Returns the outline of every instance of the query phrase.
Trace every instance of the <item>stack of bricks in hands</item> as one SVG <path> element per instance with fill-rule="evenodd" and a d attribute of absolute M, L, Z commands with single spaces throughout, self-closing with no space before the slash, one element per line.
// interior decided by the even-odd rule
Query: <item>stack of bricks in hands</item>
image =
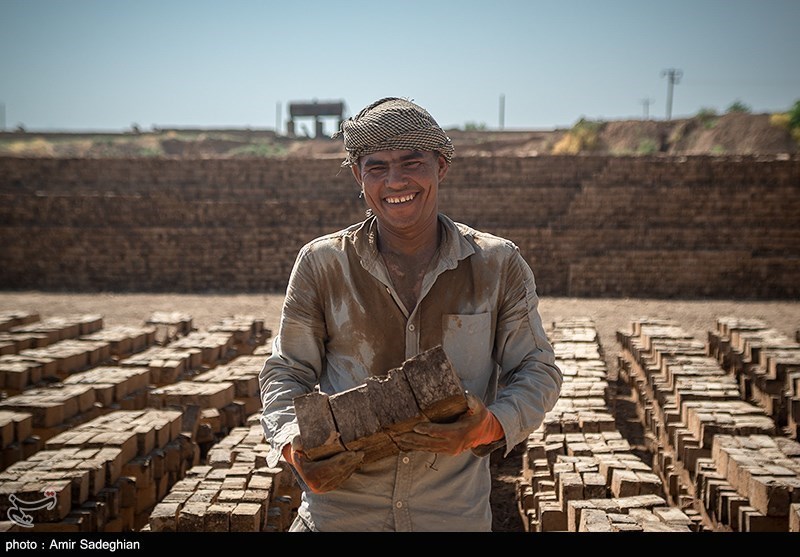
<path fill-rule="evenodd" d="M 738 378 L 743 398 L 750 400 L 763 407 L 779 428 L 788 427 L 792 438 L 800 441 L 800 354 L 800 342 L 768 326 L 764 321 L 755 319 L 741 319 L 729 316 L 717 317 L 715 330 L 708 332 L 708 353 L 716 358 L 724 368 Z"/>
<path fill-rule="evenodd" d="M 698 459 L 696 471 L 696 488 L 700 502 L 715 524 L 742 532 L 800 532 L 800 442 L 779 436 L 753 435 L 748 436 L 716 435 L 713 441 L 711 457 Z"/>
<path fill-rule="evenodd" d="M 678 509 L 670 508 L 663 496 L 662 480 L 634 452 L 617 428 L 609 409 L 611 403 L 606 367 L 594 322 L 589 319 L 571 319 L 557 322 L 546 330 L 556 355 L 556 363 L 565 375 L 561 395 L 553 410 L 548 413 L 542 426 L 528 438 L 522 457 L 522 475 L 517 484 L 518 505 L 526 531 L 617 531 L 628 530 L 651 531 L 683 531 L 699 529 L 699 521 Z"/>
<path fill-rule="evenodd" d="M 50 496 L 54 502 L 46 508 L 30 511 L 34 531 L 99 532 L 114 532 L 138 530 L 144 525 L 153 507 L 197 460 L 198 454 L 191 441 L 180 435 L 181 413 L 172 411 L 148 410 L 133 412 L 119 411 L 102 416 L 50 439 L 43 450 L 23 461 L 14 464 L 0 474 L 1 510 L 5 514 L 14 501 L 31 502 Z"/>
<path fill-rule="evenodd" d="M 655 463 L 668 488 L 667 494 L 681 505 L 700 499 L 703 486 L 697 483 L 702 461 L 711 457 L 714 438 L 718 435 L 776 435 L 776 425 L 759 406 L 741 400 L 736 379 L 725 371 L 713 357 L 705 355 L 705 345 L 700 352 L 699 342 L 671 320 L 643 318 L 632 323 L 632 332 L 618 332 L 617 337 L 623 348 L 620 357 L 620 376 L 627 379 L 640 393 L 640 401 L 648 407 L 646 427 L 658 441 Z M 706 520 L 714 522 L 714 516 L 705 516 Z"/>
<path fill-rule="evenodd" d="M 188 471 L 186 477 L 175 485 L 167 495 L 152 511 L 146 530 L 157 532 L 234 532 L 287 531 L 296 513 L 300 495 L 299 487 L 290 469 L 283 464 L 277 468 L 268 468 L 265 458 L 269 448 L 264 439 L 263 427 L 255 419 L 251 424 L 234 429 L 208 452 L 205 464 L 196 466 Z"/>
<path fill-rule="evenodd" d="M 163 311 L 155 311 L 146 319 L 145 324 L 154 326 L 156 329 L 156 342 L 161 345 L 166 345 L 177 339 L 190 333 L 194 330 L 192 315 L 176 311 L 171 312 Z"/>
<path fill-rule="evenodd" d="M 405 361 L 401 367 L 392 369 L 385 375 L 371 376 L 360 386 L 332 395 L 316 392 L 296 397 L 294 403 L 304 452 L 312 460 L 322 459 L 347 450 L 364 452 L 364 463 L 370 462 L 398 453 L 399 449 L 392 439 L 392 435 L 410 431 L 422 421 L 444 422 L 453 420 L 467 410 L 466 396 L 460 381 L 441 345 L 437 346 Z"/>

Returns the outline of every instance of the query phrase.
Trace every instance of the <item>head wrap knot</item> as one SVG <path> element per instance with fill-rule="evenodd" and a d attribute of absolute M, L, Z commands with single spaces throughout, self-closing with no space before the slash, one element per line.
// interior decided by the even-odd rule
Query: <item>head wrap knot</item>
<path fill-rule="evenodd" d="M 353 166 L 361 156 L 384 150 L 404 150 L 437 151 L 450 163 L 454 153 L 454 148 L 450 139 L 429 113 L 421 107 L 410 101 L 395 97 L 387 97 L 374 102 L 360 111 L 357 115 L 342 122 L 340 130 L 333 135 L 334 139 L 342 134 L 347 155 L 341 166 Z"/>

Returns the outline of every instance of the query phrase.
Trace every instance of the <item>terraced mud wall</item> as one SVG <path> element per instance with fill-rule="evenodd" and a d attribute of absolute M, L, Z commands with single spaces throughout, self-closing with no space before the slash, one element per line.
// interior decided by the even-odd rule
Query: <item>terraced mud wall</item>
<path fill-rule="evenodd" d="M 800 158 L 734 157 L 660 157 L 549 156 L 545 157 L 476 157 L 457 159 L 440 190 L 441 210 L 456 220 L 512 239 L 535 270 L 540 296 L 788 299 L 800 296 Z M 297 251 L 307 241 L 362 219 L 365 208 L 349 170 L 340 168 L 338 159 L 42 159 L 0 158 L 0 289 L 38 289 L 63 291 L 244 292 L 284 290 Z"/>

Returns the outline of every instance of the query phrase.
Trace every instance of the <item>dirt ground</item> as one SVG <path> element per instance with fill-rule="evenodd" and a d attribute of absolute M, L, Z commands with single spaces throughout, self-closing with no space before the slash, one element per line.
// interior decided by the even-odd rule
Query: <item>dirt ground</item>
<path fill-rule="evenodd" d="M 758 301 L 730 300 L 682 300 L 543 298 L 540 302 L 540 313 L 545 324 L 572 317 L 591 317 L 595 322 L 608 366 L 610 380 L 616 380 L 616 356 L 618 352 L 615 336 L 617 330 L 628 330 L 632 320 L 643 317 L 671 318 L 699 340 L 706 340 L 708 331 L 714 329 L 717 316 L 732 316 L 762 319 L 780 332 L 795 338 L 800 327 L 800 300 Z M 264 319 L 266 327 L 277 334 L 283 293 L 243 294 L 207 294 L 93 293 L 6 292 L 0 292 L 0 310 L 22 310 L 38 312 L 42 318 L 74 313 L 102 314 L 105 327 L 117 325 L 141 325 L 153 311 L 178 311 L 191 315 L 195 328 L 203 330 L 225 316 L 250 315 Z M 516 507 L 514 482 L 521 469 L 521 454 L 519 446 L 507 459 L 499 458 L 499 452 L 492 456 L 494 475 L 493 489 L 494 531 L 522 531 L 522 524 Z M 618 424 L 625 435 L 636 429 L 626 428 L 627 416 L 618 416 Z M 631 445 L 636 445 L 636 439 L 631 439 Z"/>

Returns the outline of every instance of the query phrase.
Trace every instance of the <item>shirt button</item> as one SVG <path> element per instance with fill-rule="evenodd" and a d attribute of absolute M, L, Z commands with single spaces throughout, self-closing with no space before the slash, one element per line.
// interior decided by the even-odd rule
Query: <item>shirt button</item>
<path fill-rule="evenodd" d="M 410 332 L 415 330 L 415 328 L 414 324 L 409 324 L 408 328 Z"/>
<path fill-rule="evenodd" d="M 402 501 L 397 501 L 395 504 L 396 508 L 400 509 L 401 507 L 402 509 L 403 505 Z"/>
<path fill-rule="evenodd" d="M 410 461 L 409 457 L 405 456 L 407 457 L 403 457 L 402 461 L 404 464 L 408 464 Z"/>

